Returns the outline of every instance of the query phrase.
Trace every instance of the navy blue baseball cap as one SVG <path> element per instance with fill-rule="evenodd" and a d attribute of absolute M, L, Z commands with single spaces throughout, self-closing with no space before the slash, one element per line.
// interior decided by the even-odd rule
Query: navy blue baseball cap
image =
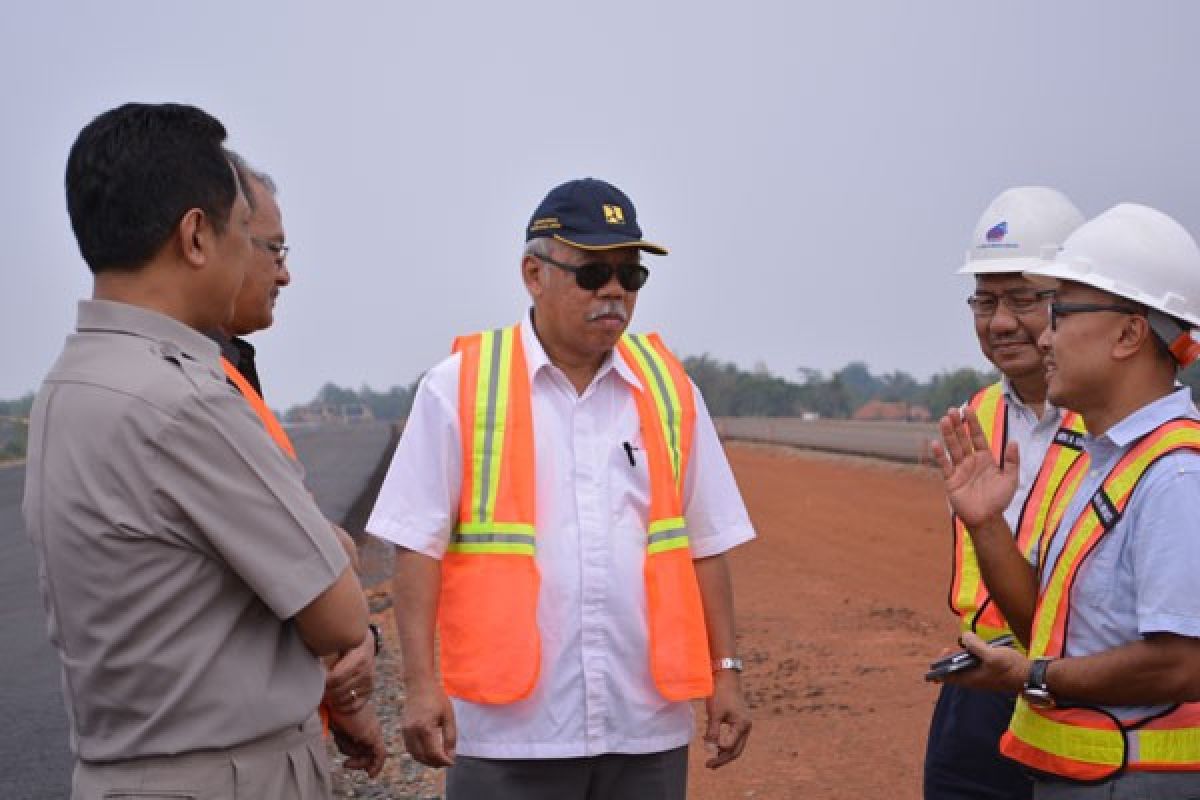
<path fill-rule="evenodd" d="M 645 240 L 637 223 L 635 208 L 629 198 L 620 190 L 607 182 L 592 178 L 569 181 L 556 187 L 549 192 L 535 211 L 527 228 L 526 241 L 538 238 L 552 238 L 583 250 L 607 250 L 626 247 L 634 247 L 658 255 L 667 255 L 666 247 Z"/>

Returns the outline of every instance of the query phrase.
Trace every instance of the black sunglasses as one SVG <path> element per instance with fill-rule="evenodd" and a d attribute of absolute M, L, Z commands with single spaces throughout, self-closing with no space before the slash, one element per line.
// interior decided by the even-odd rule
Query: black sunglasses
<path fill-rule="evenodd" d="M 621 264 L 616 266 L 603 262 L 591 262 L 580 265 L 572 265 L 560 262 L 547 256 L 534 254 L 538 259 L 573 274 L 579 288 L 589 291 L 594 291 L 608 284 L 615 273 L 620 286 L 627 291 L 635 292 L 644 286 L 648 278 L 649 271 L 644 265 L 634 262 Z"/>
<path fill-rule="evenodd" d="M 1105 312 L 1114 312 L 1132 315 L 1142 315 L 1142 310 L 1127 305 L 1111 304 L 1077 303 L 1071 303 L 1051 302 L 1050 307 L 1050 324 L 1051 330 L 1057 330 L 1057 324 L 1060 318 L 1076 313 Z"/>

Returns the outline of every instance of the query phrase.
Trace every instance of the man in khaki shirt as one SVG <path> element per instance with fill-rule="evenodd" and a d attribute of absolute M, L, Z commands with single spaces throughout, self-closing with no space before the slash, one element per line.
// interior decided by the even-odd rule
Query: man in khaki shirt
<path fill-rule="evenodd" d="M 325 679 L 318 657 L 357 646 L 367 633 L 365 601 L 344 550 L 299 479 L 297 468 L 277 450 L 245 402 L 224 380 L 216 344 L 202 334 L 229 319 L 251 250 L 248 206 L 222 144 L 226 133 L 218 120 L 188 106 L 129 104 L 102 114 L 83 129 L 71 150 L 66 175 L 68 209 L 81 253 L 94 275 L 93 299 L 80 302 L 77 327 L 39 392 L 31 417 L 24 517 L 37 554 L 51 640 L 59 651 L 76 765 L 72 797 L 81 800 L 136 793 L 202 798 L 322 798 L 330 796 L 328 769 L 315 712 Z"/>

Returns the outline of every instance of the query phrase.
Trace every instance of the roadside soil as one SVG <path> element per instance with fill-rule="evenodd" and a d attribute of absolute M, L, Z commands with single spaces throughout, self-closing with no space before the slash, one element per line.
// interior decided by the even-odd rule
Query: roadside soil
<path fill-rule="evenodd" d="M 718 771 L 706 770 L 704 745 L 698 738 L 692 746 L 689 797 L 698 800 L 766 799 L 855 800 L 886 797 L 890 800 L 915 800 L 920 797 L 921 766 L 928 722 L 936 691 L 921 679 L 930 660 L 954 641 L 955 628 L 944 602 L 951 558 L 947 514 L 938 476 L 929 468 L 760 445 L 732 444 L 726 448 L 760 538 L 732 553 L 741 654 L 747 664 L 743 682 L 755 725 L 743 757 Z M 391 645 L 380 661 L 379 709 L 393 756 L 378 781 L 338 775 L 338 797 L 439 798 L 441 776 L 419 766 L 404 754 L 398 726 L 403 702 Z M 368 590 L 374 616 L 395 643 L 386 580 Z M 383 577 L 388 553 L 377 542 L 364 542 L 364 571 Z M 696 704 L 698 730 L 703 730 L 704 705 Z"/>

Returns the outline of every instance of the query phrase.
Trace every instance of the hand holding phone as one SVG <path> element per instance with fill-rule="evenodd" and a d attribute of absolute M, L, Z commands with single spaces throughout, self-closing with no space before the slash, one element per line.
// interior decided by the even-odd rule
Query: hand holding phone
<path fill-rule="evenodd" d="M 973 668 L 980 664 L 979 658 L 967 650 L 963 649 L 932 662 L 928 671 L 925 676 L 925 681 L 934 681 L 942 679 L 952 674 Z M 989 646 L 1011 646 L 1015 644 L 1015 637 L 1011 634 L 1005 634 L 987 642 Z"/>

